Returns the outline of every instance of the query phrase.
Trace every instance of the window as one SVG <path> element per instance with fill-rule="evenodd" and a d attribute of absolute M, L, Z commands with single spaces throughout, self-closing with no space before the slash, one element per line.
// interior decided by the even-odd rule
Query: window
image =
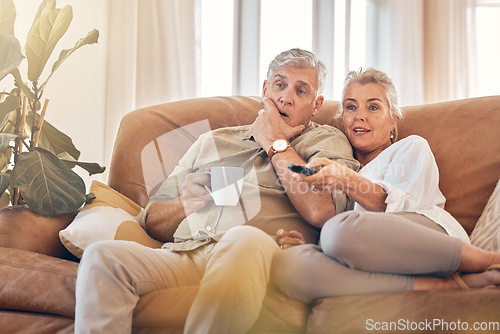
<path fill-rule="evenodd" d="M 343 89 L 345 77 L 349 71 L 367 67 L 366 66 L 366 0 L 350 0 L 346 1 L 336 1 L 335 6 L 333 28 L 334 33 L 333 46 L 333 61 L 332 68 L 328 68 L 333 84 L 331 92 L 326 92 L 325 96 L 337 100 L 341 99 L 341 94 Z"/>
<path fill-rule="evenodd" d="M 327 98 L 338 97 L 347 71 L 351 68 L 358 68 L 365 65 L 365 6 L 365 0 L 209 0 L 201 0 L 201 96 L 206 97 L 210 96 L 239 94 L 248 95 L 261 95 L 262 82 L 265 78 L 269 62 L 281 51 L 296 47 L 313 51 L 325 62 L 329 71 L 325 94 Z M 235 16 L 238 11 L 236 3 L 245 8 L 240 19 L 246 21 L 240 26 L 235 26 Z M 239 38 L 234 38 L 237 29 L 247 29 L 245 33 L 239 32 Z M 244 53 L 243 57 L 237 54 L 238 50 Z M 352 11 L 353 19 L 347 18 Z M 245 44 L 242 48 L 238 43 Z M 234 85 L 235 80 L 240 84 Z M 320 20 L 320 27 L 316 24 Z"/>
<path fill-rule="evenodd" d="M 261 2 L 261 24 L 260 29 L 261 33 L 260 42 L 259 72 L 261 84 L 265 79 L 270 61 L 279 53 L 285 50 L 293 48 L 300 48 L 308 50 L 312 50 L 313 27 L 312 23 L 313 19 L 313 0 L 265 0 Z"/>
<path fill-rule="evenodd" d="M 201 0 L 201 97 L 220 96 L 228 96 L 232 94 L 233 31 L 233 0 Z"/>
<path fill-rule="evenodd" d="M 423 103 L 422 87 L 424 78 L 409 77 L 406 68 L 418 68 L 421 74 L 422 43 L 416 33 L 422 29 L 424 18 L 417 15 L 410 20 L 405 15 L 419 6 L 395 0 L 383 1 L 369 0 L 201 0 L 201 96 L 232 95 L 260 95 L 269 62 L 277 53 L 289 48 L 298 47 L 313 51 L 324 61 L 329 71 L 324 95 L 328 99 L 339 99 L 347 71 L 373 66 L 385 71 L 393 78 L 401 94 L 401 102 L 414 104 Z M 475 29 L 476 35 L 469 35 L 478 47 L 465 50 L 476 57 L 477 71 L 473 70 L 472 77 L 456 85 L 465 84 L 474 89 L 474 94 L 479 96 L 500 94 L 500 85 L 497 79 L 500 75 L 500 68 L 497 64 L 500 47 L 496 34 L 500 29 L 500 0 L 476 0 L 475 14 L 476 20 L 471 31 Z M 390 16 L 390 24 L 383 24 L 390 13 L 400 13 Z M 386 11 L 373 11 L 375 5 Z M 372 24 L 376 21 L 380 24 L 374 29 Z"/>
<path fill-rule="evenodd" d="M 476 12 L 477 54 L 477 96 L 500 95 L 500 84 L 498 79 L 500 76 L 500 68 L 498 65 L 498 61 L 500 53 L 500 40 L 497 33 L 500 32 L 500 1 L 478 1 Z"/>

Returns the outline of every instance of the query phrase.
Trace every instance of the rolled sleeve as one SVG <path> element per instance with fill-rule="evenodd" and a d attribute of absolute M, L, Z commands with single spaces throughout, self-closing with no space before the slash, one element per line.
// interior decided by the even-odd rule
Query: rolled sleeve
<path fill-rule="evenodd" d="M 352 169 L 358 171 L 360 166 L 358 161 L 354 159 L 352 148 L 346 136 L 339 129 L 326 125 L 316 125 L 307 135 L 305 140 L 301 143 L 297 145 L 299 150 L 303 147 L 305 160 L 308 162 L 314 158 L 327 158 Z M 354 202 L 342 191 L 336 190 L 332 192 L 332 200 L 336 209 L 336 214 L 352 209 Z"/>
<path fill-rule="evenodd" d="M 385 212 L 413 212 L 418 209 L 419 203 L 407 193 L 397 188 L 390 185 L 390 184 L 383 181 L 376 181 L 376 183 L 382 187 L 386 191 L 387 195 L 385 202 L 387 205 Z"/>

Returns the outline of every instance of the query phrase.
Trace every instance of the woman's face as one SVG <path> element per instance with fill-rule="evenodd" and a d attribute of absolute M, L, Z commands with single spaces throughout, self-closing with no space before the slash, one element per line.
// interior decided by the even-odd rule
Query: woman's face
<path fill-rule="evenodd" d="M 363 85 L 357 83 L 353 83 L 346 88 L 344 99 L 343 119 L 346 133 L 349 140 L 357 153 L 366 155 L 375 152 L 379 153 L 391 144 L 390 135 L 391 131 L 395 128 L 395 122 L 392 120 L 389 109 L 389 105 L 382 87 L 377 84 L 371 83 Z"/>

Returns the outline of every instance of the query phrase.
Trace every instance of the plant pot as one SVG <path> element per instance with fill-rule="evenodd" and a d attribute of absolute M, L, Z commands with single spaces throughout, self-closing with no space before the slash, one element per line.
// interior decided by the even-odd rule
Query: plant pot
<path fill-rule="evenodd" d="M 75 260 L 74 256 L 66 250 L 59 238 L 59 231 L 67 227 L 77 213 L 66 214 L 60 215 L 52 218 L 40 215 L 35 213 L 25 206 L 18 205 L 6 207 L 0 210 L 0 247 L 21 249 L 66 259 Z"/>

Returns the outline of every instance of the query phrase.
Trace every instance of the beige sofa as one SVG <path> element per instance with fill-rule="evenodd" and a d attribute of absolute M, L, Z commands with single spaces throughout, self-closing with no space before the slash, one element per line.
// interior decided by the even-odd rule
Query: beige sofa
<path fill-rule="evenodd" d="M 71 333 L 73 329 L 75 284 L 78 262 L 61 244 L 57 233 L 71 221 L 74 215 L 65 215 L 53 219 L 37 216 L 22 206 L 0 210 L 0 333 Z M 251 332 L 274 333 L 361 333 L 365 332 L 390 333 L 402 330 L 383 330 L 380 326 L 393 322 L 410 327 L 436 321 L 468 323 L 469 329 L 463 333 L 476 333 L 472 329 L 473 323 L 483 321 L 489 322 L 500 321 L 500 289 L 463 290 L 389 293 L 320 299 L 312 305 L 305 305 L 271 290 L 266 298 L 261 315 Z M 494 96 L 418 106 L 406 107 L 407 115 L 400 123 L 400 138 L 413 134 L 421 135 L 429 141 L 440 169 L 440 186 L 447 199 L 446 209 L 471 233 L 500 175 L 500 96 Z M 146 108 L 129 113 L 123 119 L 117 136 L 107 184 L 142 206 L 146 204 L 149 194 L 174 167 L 187 148 L 207 126 L 214 128 L 252 123 L 261 106 L 257 99 L 246 97 L 215 97 L 174 102 Z M 159 290 L 141 297 L 134 316 L 134 333 L 180 333 L 190 304 L 197 290 L 196 286 L 187 288 Z M 333 116 L 337 106 L 336 101 L 327 101 L 313 121 L 338 125 Z M 161 156 L 144 154 L 162 136 L 167 136 L 172 144 L 162 148 Z M 419 327 L 411 332 L 454 332 Z M 492 330 L 480 333 L 499 333 Z"/>

